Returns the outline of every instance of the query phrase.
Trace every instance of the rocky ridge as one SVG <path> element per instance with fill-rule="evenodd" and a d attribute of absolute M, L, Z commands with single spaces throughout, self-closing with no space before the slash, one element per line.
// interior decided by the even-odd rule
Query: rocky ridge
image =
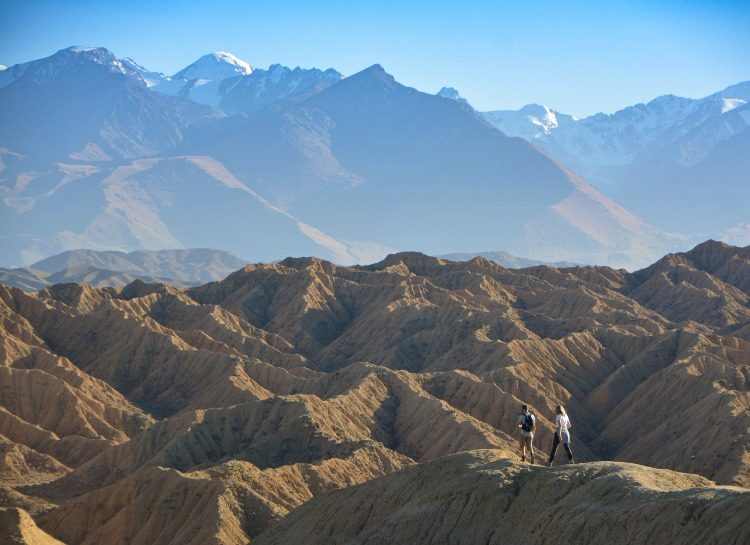
<path fill-rule="evenodd" d="M 692 544 L 745 543 L 750 537 L 750 524 L 744 514 L 750 510 L 750 490 L 733 487 L 716 487 L 710 481 L 694 476 L 622 463 L 598 462 L 566 467 L 535 470 L 498 456 L 495 451 L 472 451 L 451 456 L 361 485 L 318 497 L 301 507 L 261 536 L 255 543 L 266 545 L 288 543 L 428 544 L 577 543 L 602 543 L 604 535 L 608 544 L 647 544 L 651 543 Z"/>
<path fill-rule="evenodd" d="M 457 477 L 444 483 L 446 493 L 458 495 L 475 470 L 493 475 L 485 491 L 494 502 L 517 496 L 543 502 L 543 490 L 562 480 L 572 483 L 548 512 L 573 513 L 580 503 L 611 495 L 612 509 L 628 508 L 636 514 L 611 518 L 595 513 L 601 531 L 644 523 L 653 511 L 645 500 L 655 495 L 670 505 L 669 520 L 682 520 L 701 537 L 718 524 L 747 532 L 746 527 L 722 511 L 746 505 L 746 493 L 714 485 L 750 486 L 750 250 L 709 241 L 684 254 L 673 254 L 634 274 L 603 267 L 506 269 L 482 257 L 458 263 L 415 253 L 394 254 L 371 266 L 341 267 L 316 258 L 290 258 L 276 264 L 251 264 L 221 280 L 190 289 L 136 281 L 121 289 L 62 283 L 33 293 L 0 286 L 0 454 L 2 506 L 31 512 L 41 530 L 69 544 L 100 543 L 104 536 L 122 543 L 208 543 L 287 542 L 297 528 L 337 523 L 333 534 L 343 541 L 357 518 L 322 521 L 318 516 L 341 501 L 385 511 L 409 498 L 389 496 L 380 489 L 421 476 L 432 483 L 444 469 Z M 548 449 L 555 404 L 565 403 L 573 421 L 574 447 L 579 461 L 618 460 L 536 472 L 519 464 L 513 425 L 520 403 L 530 403 L 538 417 L 537 448 Z M 479 534 L 488 528 L 474 499 L 457 529 L 476 524 Z M 371 543 L 379 543 L 379 515 L 360 522 Z M 621 463 L 628 462 L 700 475 L 685 476 Z M 695 520 L 688 506 L 697 501 L 708 510 Z M 431 488 L 413 488 L 429 502 Z M 425 521 L 439 515 L 427 509 Z M 372 504 L 374 494 L 386 503 Z"/>

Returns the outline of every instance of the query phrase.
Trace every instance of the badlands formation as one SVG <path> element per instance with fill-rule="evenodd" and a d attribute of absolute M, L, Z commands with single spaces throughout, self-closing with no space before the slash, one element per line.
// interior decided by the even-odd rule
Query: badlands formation
<path fill-rule="evenodd" d="M 684 254 L 672 254 L 635 274 L 604 267 L 506 269 L 483 258 L 457 263 L 414 253 L 395 254 L 371 266 L 340 267 L 314 258 L 288 259 L 276 264 L 248 266 L 221 280 L 190 289 L 135 281 L 123 288 L 95 288 L 85 284 L 59 284 L 31 293 L 0 285 L 0 541 L 11 543 L 119 544 L 370 543 L 748 543 L 750 530 L 750 250 L 709 241 Z M 550 468 L 519 462 L 514 425 L 520 404 L 531 404 L 538 417 L 538 462 L 550 447 L 555 404 L 564 403 L 570 412 L 577 464 Z"/>

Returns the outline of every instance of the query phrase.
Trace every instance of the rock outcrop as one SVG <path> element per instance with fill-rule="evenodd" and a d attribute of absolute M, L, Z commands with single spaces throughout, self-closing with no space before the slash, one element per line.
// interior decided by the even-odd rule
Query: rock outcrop
<path fill-rule="evenodd" d="M 261 535 L 252 543 L 260 545 L 352 543 L 363 544 L 486 544 L 519 543 L 537 544 L 556 543 L 580 544 L 605 542 L 612 545 L 645 545 L 654 543 L 687 544 L 740 544 L 750 541 L 750 490 L 734 487 L 719 487 L 700 477 L 623 463 L 597 462 L 554 468 L 534 468 L 510 461 L 492 451 L 474 451 L 454 455 L 363 484 L 314 498 Z"/>

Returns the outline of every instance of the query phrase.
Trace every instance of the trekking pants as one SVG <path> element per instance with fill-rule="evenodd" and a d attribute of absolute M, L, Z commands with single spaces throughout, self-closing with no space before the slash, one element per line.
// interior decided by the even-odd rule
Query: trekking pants
<path fill-rule="evenodd" d="M 554 434 L 553 444 L 549 459 L 549 463 L 553 461 L 558 447 L 561 441 L 560 435 L 557 433 Z M 569 440 L 569 436 L 565 439 L 568 439 L 568 441 L 563 442 L 563 446 L 567 453 L 569 460 L 573 460 L 573 454 L 569 444 Z"/>
<path fill-rule="evenodd" d="M 533 439 L 534 435 L 533 432 L 527 432 L 521 431 L 519 439 L 519 445 L 521 452 L 522 456 L 522 460 L 526 460 L 526 449 L 528 448 L 532 463 L 535 459 L 535 455 L 533 445 Z"/>

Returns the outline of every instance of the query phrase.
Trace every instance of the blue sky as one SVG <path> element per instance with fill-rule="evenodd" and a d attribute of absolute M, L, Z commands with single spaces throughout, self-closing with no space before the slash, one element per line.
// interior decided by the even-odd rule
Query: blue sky
<path fill-rule="evenodd" d="M 119 56 L 129 56 L 146 67 L 171 74 L 208 52 L 226 49 L 261 69 L 277 62 L 292 66 L 336 68 L 347 76 L 377 62 L 402 83 L 434 93 L 443 85 L 456 87 L 478 110 L 516 108 L 533 101 L 580 116 L 602 111 L 608 112 L 667 93 L 698 98 L 750 77 L 750 1 L 658 1 L 604 2 L 519 0 L 510 2 L 449 1 L 388 1 L 244 2 L 179 0 L 77 1 L 0 0 L 0 63 L 8 65 L 50 55 L 55 51 L 73 44 L 105 46 Z"/>

